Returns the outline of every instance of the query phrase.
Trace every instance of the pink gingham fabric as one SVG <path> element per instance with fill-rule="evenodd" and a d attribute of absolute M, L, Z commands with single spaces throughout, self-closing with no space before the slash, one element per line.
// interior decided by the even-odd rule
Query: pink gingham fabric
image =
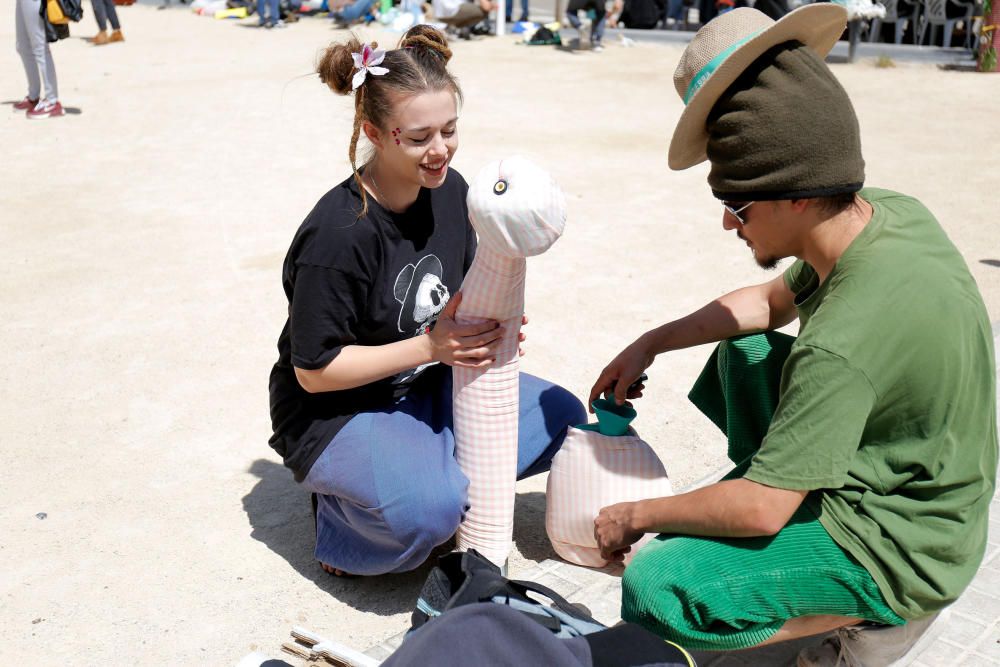
<path fill-rule="evenodd" d="M 518 339 L 524 307 L 525 257 L 543 252 L 561 235 L 566 220 L 563 195 L 549 175 L 523 158 L 510 158 L 486 166 L 470 186 L 467 200 L 471 221 L 479 236 L 477 255 L 462 285 L 463 298 L 455 318 L 461 324 L 499 320 L 506 331 L 494 365 L 486 369 L 453 368 L 454 429 L 457 461 L 469 481 L 469 509 L 456 535 L 459 550 L 475 549 L 498 565 L 503 565 L 511 549 L 517 463 L 519 362 Z"/>
<path fill-rule="evenodd" d="M 672 488 L 663 464 L 651 447 L 631 429 L 624 436 L 607 436 L 597 432 L 570 427 L 562 446 L 553 459 L 547 485 L 546 531 L 557 555 L 570 562 L 589 567 L 604 567 L 608 562 L 601 557 L 594 535 L 594 520 L 602 508 L 617 503 L 672 495 Z M 655 534 L 646 534 L 626 556 L 626 564 L 631 558 Z"/>

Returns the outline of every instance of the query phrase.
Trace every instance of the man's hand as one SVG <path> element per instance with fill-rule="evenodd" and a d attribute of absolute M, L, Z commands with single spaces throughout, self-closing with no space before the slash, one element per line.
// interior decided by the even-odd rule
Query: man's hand
<path fill-rule="evenodd" d="M 629 388 L 652 363 L 655 356 L 649 352 L 644 339 L 641 337 L 626 348 L 610 363 L 603 370 L 591 390 L 588 402 L 588 409 L 593 412 L 591 405 L 595 399 L 605 392 L 613 389 L 615 402 L 619 405 L 624 404 L 627 399 L 640 397 L 644 385 L 639 385 L 630 393 Z"/>
<path fill-rule="evenodd" d="M 494 320 L 468 325 L 459 325 L 454 319 L 463 294 L 459 291 L 448 302 L 428 336 L 432 359 L 451 366 L 478 368 L 489 367 L 495 360 L 497 350 L 505 330 Z"/>
<path fill-rule="evenodd" d="M 635 528 L 635 512 L 639 505 L 639 502 L 624 502 L 603 508 L 595 519 L 594 534 L 603 559 L 614 562 L 621 562 L 627 552 L 631 550 L 631 545 L 642 537 L 643 532 Z"/>

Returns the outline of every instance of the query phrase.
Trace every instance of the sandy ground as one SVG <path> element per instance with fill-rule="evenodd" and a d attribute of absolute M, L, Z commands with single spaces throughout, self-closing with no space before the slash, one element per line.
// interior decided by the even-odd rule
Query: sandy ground
<path fill-rule="evenodd" d="M 0 423 L 0 664 L 232 664 L 254 648 L 275 654 L 295 623 L 363 649 L 402 630 L 425 572 L 348 582 L 327 577 L 312 561 L 308 501 L 268 447 L 267 378 L 286 307 L 280 285 L 280 263 L 297 226 L 319 196 L 348 174 L 346 153 L 353 106 L 308 75 L 319 47 L 338 35 L 322 20 L 306 20 L 283 31 L 269 31 L 138 5 L 120 10 L 127 42 L 97 49 L 79 37 L 94 32 L 90 11 L 69 40 L 54 45 L 63 102 L 73 113 L 62 119 L 30 123 L 7 106 L 25 93 L 12 22 L 0 25 L 6 55 L 0 61 L 0 285 Z M 610 46 L 602 55 L 519 46 L 512 37 L 455 44 L 453 65 L 465 88 L 461 150 L 452 164 L 471 178 L 487 160 L 523 152 L 550 168 L 569 195 L 570 221 L 566 234 L 549 253 L 530 262 L 527 305 L 532 319 L 525 368 L 585 395 L 600 368 L 639 333 L 741 284 L 769 278 L 752 263 L 743 244 L 720 228 L 720 209 L 705 185 L 706 166 L 675 174 L 666 169 L 666 146 L 681 108 L 670 79 L 682 48 L 675 45 Z M 946 73 L 921 64 L 881 70 L 864 62 L 834 66 L 860 112 L 870 183 L 916 194 L 937 213 L 978 280 L 994 321 L 1000 318 L 1000 229 L 995 199 L 1000 76 Z M 655 365 L 636 427 L 659 451 L 678 485 L 686 485 L 722 465 L 721 438 L 684 398 L 709 349 L 675 352 Z M 544 536 L 544 476 L 520 484 L 513 573 L 552 555 Z M 14 0 L 0 0 L 0 16 L 12 17 Z"/>

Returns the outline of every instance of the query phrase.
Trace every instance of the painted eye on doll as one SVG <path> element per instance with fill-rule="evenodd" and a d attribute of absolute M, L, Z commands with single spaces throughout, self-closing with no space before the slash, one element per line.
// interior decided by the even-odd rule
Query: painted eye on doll
<path fill-rule="evenodd" d="M 502 195 L 507 191 L 508 185 L 506 180 L 501 179 L 496 182 L 494 186 L 493 190 L 496 195 Z"/>

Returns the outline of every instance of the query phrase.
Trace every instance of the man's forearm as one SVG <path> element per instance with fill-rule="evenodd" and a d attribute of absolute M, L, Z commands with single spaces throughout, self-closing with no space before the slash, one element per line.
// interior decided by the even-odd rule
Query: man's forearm
<path fill-rule="evenodd" d="M 753 537 L 776 534 L 785 525 L 805 498 L 806 492 L 773 488 L 742 479 L 720 482 L 688 493 L 637 502 L 633 509 L 633 530 L 647 532 L 721 537 Z"/>
<path fill-rule="evenodd" d="M 724 295 L 691 314 L 647 332 L 644 336 L 654 354 L 720 341 L 737 335 L 765 330 L 769 322 L 769 311 L 767 301 L 756 287 L 747 287 Z"/>

